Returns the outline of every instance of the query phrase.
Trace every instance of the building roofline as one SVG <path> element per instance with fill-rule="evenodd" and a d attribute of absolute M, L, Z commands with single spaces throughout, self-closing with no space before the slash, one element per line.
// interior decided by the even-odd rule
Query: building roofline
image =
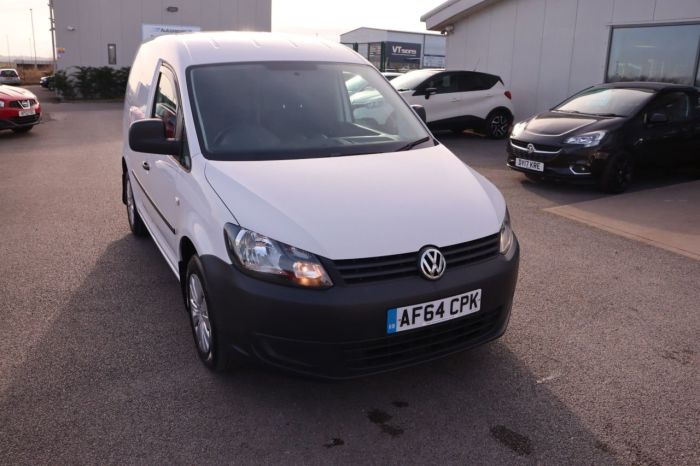
<path fill-rule="evenodd" d="M 500 0 L 448 0 L 429 11 L 420 17 L 421 21 L 426 23 L 426 28 L 432 30 L 442 30 L 445 26 L 469 15 L 482 8 L 494 3 Z"/>
<path fill-rule="evenodd" d="M 454 4 L 459 2 L 461 0 L 449 0 L 432 9 L 421 16 L 420 19 L 423 23 L 429 18 L 444 10 L 450 6 Z"/>
<path fill-rule="evenodd" d="M 438 36 L 441 33 L 428 30 L 424 31 L 412 31 L 400 30 L 386 29 L 371 27 L 359 27 L 348 31 L 344 32 L 339 35 L 342 36 L 346 34 L 352 33 L 361 29 L 366 29 L 378 31 L 398 33 L 404 33 L 422 35 Z"/>

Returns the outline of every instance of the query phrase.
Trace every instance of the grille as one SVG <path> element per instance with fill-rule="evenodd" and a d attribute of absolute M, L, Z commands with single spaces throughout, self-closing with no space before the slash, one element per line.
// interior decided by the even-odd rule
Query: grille
<path fill-rule="evenodd" d="M 514 155 L 518 157 L 541 162 L 550 160 L 557 155 L 556 153 L 546 154 L 534 152 L 531 155 L 526 149 L 522 149 L 519 147 L 526 148 L 529 143 L 516 140 L 512 140 L 511 148 Z M 536 151 L 557 152 L 561 150 L 560 147 L 538 144 L 533 144 Z"/>
<path fill-rule="evenodd" d="M 9 107 L 16 108 L 28 108 L 36 104 L 36 100 L 32 99 L 27 99 L 29 100 L 16 101 L 12 101 L 9 103 Z M 21 102 L 25 102 L 24 107 Z"/>
<path fill-rule="evenodd" d="M 21 117 L 13 117 L 9 120 L 18 125 L 22 125 L 36 122 L 38 121 L 40 116 L 37 113 L 36 115 L 32 115 Z"/>
<path fill-rule="evenodd" d="M 558 152 L 562 147 L 556 146 L 547 145 L 539 144 L 534 144 L 533 142 L 534 149 L 537 151 L 554 152 Z M 525 148 L 531 143 L 517 140 L 512 140 L 512 143 L 516 145 Z"/>
<path fill-rule="evenodd" d="M 547 161 L 552 159 L 552 156 L 537 154 L 536 153 L 530 154 L 526 151 L 518 150 L 520 149 L 513 148 L 513 155 L 524 159 L 542 162 Z"/>
<path fill-rule="evenodd" d="M 358 259 L 338 260 L 333 262 L 333 266 L 346 284 L 352 284 L 391 279 L 419 275 L 418 260 L 418 252 L 412 253 L 378 257 Z M 448 269 L 452 267 L 477 262 L 495 256 L 499 250 L 499 235 L 495 234 L 477 240 L 445 247 L 439 249 L 445 257 Z"/>
<path fill-rule="evenodd" d="M 485 338 L 492 337 L 501 325 L 503 320 L 503 307 L 487 312 L 483 312 L 426 328 L 409 331 L 404 334 L 397 334 L 369 341 L 345 344 L 342 349 L 347 370 L 352 373 L 371 372 L 414 363 L 448 354 L 478 344 Z"/>

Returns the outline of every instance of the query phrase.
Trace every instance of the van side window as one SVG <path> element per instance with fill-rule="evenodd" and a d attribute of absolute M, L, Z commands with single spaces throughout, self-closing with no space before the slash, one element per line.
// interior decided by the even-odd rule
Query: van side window
<path fill-rule="evenodd" d="M 158 118 L 164 121 L 166 137 L 171 138 L 175 138 L 177 134 L 177 119 L 179 104 L 178 96 L 172 75 L 167 69 L 163 69 L 160 74 L 156 91 L 153 109 L 151 117 Z"/>

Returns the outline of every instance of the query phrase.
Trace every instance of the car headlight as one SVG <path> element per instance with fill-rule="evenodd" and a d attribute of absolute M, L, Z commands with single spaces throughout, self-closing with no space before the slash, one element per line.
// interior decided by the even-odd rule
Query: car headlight
<path fill-rule="evenodd" d="M 514 234 L 511 227 L 509 213 L 507 209 L 505 215 L 500 231 L 500 246 L 499 250 L 501 254 L 506 254 L 510 249 L 513 243 L 514 238 Z"/>
<path fill-rule="evenodd" d="M 327 288 L 333 285 L 323 266 L 314 254 L 272 239 L 260 234 L 232 224 L 226 224 L 224 228 L 225 243 L 231 260 L 245 271 L 249 272 L 261 278 L 277 282 L 313 288 Z"/>
<path fill-rule="evenodd" d="M 527 125 L 527 121 L 522 121 L 514 125 L 510 135 L 513 139 L 519 137 L 526 127 Z"/>
<path fill-rule="evenodd" d="M 0 108 L 4 108 L 5 106 L 5 102 L 1 100 L 0 101 Z"/>
<path fill-rule="evenodd" d="M 573 136 L 566 139 L 564 143 L 568 144 L 582 145 L 585 147 L 592 147 L 598 145 L 602 140 L 606 133 L 605 131 L 596 131 L 592 132 L 586 133 L 579 135 Z"/>

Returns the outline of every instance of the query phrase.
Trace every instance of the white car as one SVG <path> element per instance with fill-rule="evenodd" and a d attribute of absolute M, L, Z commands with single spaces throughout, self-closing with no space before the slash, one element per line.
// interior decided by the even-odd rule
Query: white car
<path fill-rule="evenodd" d="M 9 85 L 20 85 L 21 81 L 20 77 L 16 70 L 11 68 L 4 69 L 0 69 L 0 85 L 4 84 Z"/>
<path fill-rule="evenodd" d="M 404 73 L 398 72 L 391 72 L 387 71 L 389 72 L 382 72 L 382 75 L 389 81 L 390 81 L 402 75 Z"/>
<path fill-rule="evenodd" d="M 353 377 L 415 364 L 479 345 L 502 335 L 508 323 L 518 271 L 519 246 L 510 226 L 505 200 L 493 184 L 467 166 L 433 138 L 421 119 L 369 62 L 343 45 L 309 38 L 262 33 L 228 32 L 161 36 L 141 45 L 128 80 L 123 123 L 122 196 L 131 230 L 135 235 L 150 235 L 180 283 L 199 357 L 209 369 L 224 370 L 248 358 L 287 370 L 329 378 Z M 351 77 L 360 76 L 383 97 L 383 105 L 393 111 L 383 123 L 356 118 L 347 87 Z"/>
<path fill-rule="evenodd" d="M 419 104 L 425 106 L 428 126 L 434 130 L 450 130 L 461 132 L 466 129 L 475 129 L 483 132 L 491 138 L 505 138 L 509 133 L 514 115 L 510 91 L 506 89 L 501 78 L 495 75 L 480 72 L 433 69 L 424 69 L 409 72 L 393 79 L 391 83 L 409 104 Z"/>

